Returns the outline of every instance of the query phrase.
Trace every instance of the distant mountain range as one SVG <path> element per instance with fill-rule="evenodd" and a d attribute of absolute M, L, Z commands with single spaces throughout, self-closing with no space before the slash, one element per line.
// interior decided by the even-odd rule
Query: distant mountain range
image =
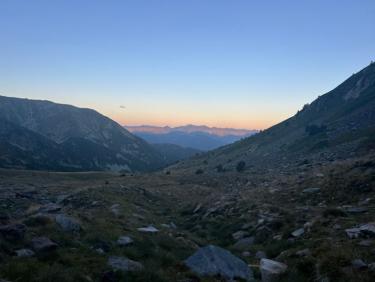
<path fill-rule="evenodd" d="M 241 139 L 252 135 L 258 132 L 257 130 L 236 129 L 228 128 L 220 128 L 203 126 L 191 125 L 176 127 L 161 127 L 145 125 L 141 126 L 124 126 L 127 130 L 150 143 L 155 144 L 172 144 L 188 148 L 190 148 L 202 151 L 207 151 L 232 143 Z"/>
<path fill-rule="evenodd" d="M 166 164 L 165 159 L 155 148 L 140 138 L 136 137 L 114 121 L 90 109 L 86 109 L 44 101 L 14 98 L 0 96 L 0 167 L 12 168 L 58 170 L 68 171 L 81 170 L 116 170 L 147 171 L 159 168 Z"/>
<path fill-rule="evenodd" d="M 367 154 L 375 149 L 375 63 L 371 63 L 368 67 L 354 74 L 333 90 L 319 97 L 310 104 L 305 105 L 296 115 L 260 133 L 235 143 L 220 148 L 177 165 L 179 169 L 199 169 L 203 171 L 216 171 L 216 167 L 220 167 L 220 171 L 235 170 L 239 164 L 242 170 L 248 167 L 255 167 L 259 169 L 266 167 L 271 169 L 285 167 L 291 164 L 310 165 L 314 164 L 318 166 L 323 163 Z"/>

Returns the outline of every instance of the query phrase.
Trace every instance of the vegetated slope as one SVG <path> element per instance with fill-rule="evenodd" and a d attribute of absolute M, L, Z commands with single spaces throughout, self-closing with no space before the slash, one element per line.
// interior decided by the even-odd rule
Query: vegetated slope
<path fill-rule="evenodd" d="M 245 161 L 247 167 L 254 165 L 260 166 L 270 166 L 287 165 L 292 161 L 303 161 L 308 158 L 312 161 L 330 161 L 360 154 L 364 154 L 375 148 L 375 64 L 373 63 L 352 76 L 336 88 L 326 94 L 321 96 L 309 105 L 305 105 L 296 115 L 262 132 L 231 145 L 226 146 L 179 165 L 179 168 L 195 168 L 202 165 L 210 169 L 222 164 L 227 169 L 232 169 L 241 161 Z"/>
<path fill-rule="evenodd" d="M 173 144 L 153 144 L 153 146 L 162 156 L 164 161 L 169 164 L 172 164 L 178 161 L 185 159 L 187 159 L 201 152 L 200 150 L 195 149 L 191 148 L 183 147 Z"/>
<path fill-rule="evenodd" d="M 229 128 L 220 128 L 203 126 L 189 125 L 185 125 L 187 126 L 173 127 L 137 126 L 126 126 L 126 128 L 134 134 L 142 138 L 150 143 L 161 144 L 175 144 L 184 147 L 188 147 L 203 151 L 211 150 L 232 143 L 249 136 L 257 132 L 256 130 L 235 129 Z"/>
<path fill-rule="evenodd" d="M 2 167 L 20 167 L 37 169 L 74 170 L 94 170 L 123 169 L 139 171 L 144 171 L 159 168 L 164 164 L 161 155 L 150 145 L 141 139 L 131 134 L 117 123 L 93 110 L 79 108 L 68 105 L 57 104 L 52 102 L 13 98 L 0 96 L 0 119 L 7 122 L 7 132 L 3 131 L 3 146 L 7 148 L 7 161 L 0 163 Z M 6 142 L 7 136 L 13 133 L 12 143 Z M 41 160 L 41 155 L 51 160 L 47 163 Z M 41 141 L 49 145 L 37 146 Z M 18 146 L 20 142 L 24 142 L 24 146 Z M 26 138 L 29 134 L 33 138 Z M 11 151 L 18 152 L 12 155 Z"/>

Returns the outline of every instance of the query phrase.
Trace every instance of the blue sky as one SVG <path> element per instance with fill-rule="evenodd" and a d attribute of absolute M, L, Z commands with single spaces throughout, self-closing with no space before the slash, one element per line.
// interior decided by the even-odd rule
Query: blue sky
<path fill-rule="evenodd" d="M 306 103 L 336 86 L 354 72 L 358 71 L 375 59 L 375 0 L 258 1 L 244 0 L 136 0 L 132 1 L 96 0 L 0 0 L 0 95 L 42 99 L 94 108 L 123 124 L 181 125 L 189 123 L 242 128 L 265 128 L 292 115 Z"/>

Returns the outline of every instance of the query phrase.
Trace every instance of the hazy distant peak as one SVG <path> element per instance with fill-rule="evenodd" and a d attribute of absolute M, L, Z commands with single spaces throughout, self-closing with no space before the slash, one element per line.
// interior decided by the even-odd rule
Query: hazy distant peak
<path fill-rule="evenodd" d="M 181 131 L 179 132 L 189 133 L 202 132 L 214 135 L 221 136 L 226 136 L 230 135 L 235 136 L 244 136 L 258 132 L 255 130 L 227 128 L 209 127 L 205 125 L 197 125 L 189 124 L 184 126 L 174 127 L 165 126 L 163 127 L 146 125 L 136 126 L 123 126 L 131 132 L 138 132 L 158 134 L 164 134 L 172 132 Z"/>

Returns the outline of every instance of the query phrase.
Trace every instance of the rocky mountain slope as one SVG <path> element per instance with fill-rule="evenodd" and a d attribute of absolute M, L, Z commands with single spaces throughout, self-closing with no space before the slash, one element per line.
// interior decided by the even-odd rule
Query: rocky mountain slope
<path fill-rule="evenodd" d="M 0 96 L 0 118 L 4 126 L 1 130 L 1 145 L 3 149 L 0 158 L 0 167 L 13 167 L 33 169 L 70 170 L 129 170 L 140 171 L 151 170 L 161 167 L 164 163 L 160 154 L 151 146 L 141 139 L 133 135 L 115 122 L 93 110 L 58 104 L 47 101 L 40 101 Z"/>
<path fill-rule="evenodd" d="M 176 127 L 137 126 L 125 126 L 129 131 L 150 143 L 157 144 L 174 144 L 179 146 L 192 148 L 203 151 L 211 150 L 229 144 L 256 133 L 256 130 L 235 129 L 227 128 L 220 128 L 203 126 L 189 125 Z"/>
<path fill-rule="evenodd" d="M 347 158 L 351 156 L 364 154 L 375 148 L 375 64 L 373 63 L 352 76 L 333 90 L 321 96 L 310 104 L 305 106 L 294 116 L 274 126 L 255 135 L 235 143 L 210 152 L 180 166 L 182 169 L 200 167 L 209 171 L 220 165 L 230 170 L 235 169 L 238 163 L 242 161 L 246 163 L 247 168 L 255 165 L 259 167 L 264 166 L 287 165 L 293 162 L 311 161 L 315 162 L 328 161 Z"/>

